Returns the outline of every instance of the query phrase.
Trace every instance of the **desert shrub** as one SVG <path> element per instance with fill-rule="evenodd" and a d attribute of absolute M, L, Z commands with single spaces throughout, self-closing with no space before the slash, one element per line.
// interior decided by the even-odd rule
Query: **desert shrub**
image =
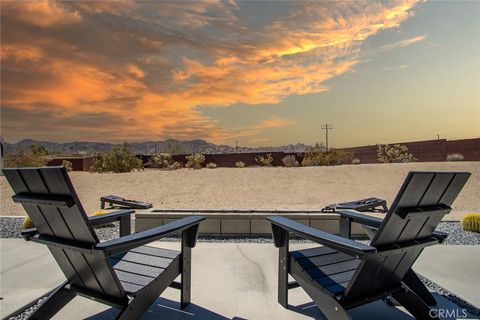
<path fill-rule="evenodd" d="M 195 169 L 200 169 L 205 161 L 205 156 L 201 154 L 192 154 L 188 156 L 186 156 L 186 158 L 187 162 L 185 166 L 188 168 Z"/>
<path fill-rule="evenodd" d="M 397 163 L 414 162 L 417 160 L 412 154 L 408 152 L 408 148 L 406 146 L 398 144 L 392 145 L 387 145 L 389 144 L 383 145 L 379 144 L 377 151 L 377 160 L 382 163 Z"/>
<path fill-rule="evenodd" d="M 480 213 L 471 213 L 463 216 L 461 220 L 461 224 L 464 231 L 465 230 L 480 233 Z"/>
<path fill-rule="evenodd" d="M 245 163 L 242 161 L 239 161 L 235 162 L 235 167 L 239 168 L 243 168 L 245 167 Z"/>
<path fill-rule="evenodd" d="M 34 155 L 41 156 L 45 156 L 49 155 L 49 153 L 46 148 L 43 145 L 33 144 L 31 145 L 30 146 L 30 150 Z"/>
<path fill-rule="evenodd" d="M 263 167 L 267 167 L 272 166 L 273 158 L 271 155 L 272 154 L 268 154 L 264 156 L 261 156 L 255 157 L 255 160 L 258 165 Z"/>
<path fill-rule="evenodd" d="M 448 154 L 446 160 L 449 161 L 462 161 L 464 160 L 464 156 L 462 154 L 458 153 L 454 153 L 452 154 Z"/>
<path fill-rule="evenodd" d="M 315 149 L 312 151 L 307 151 L 304 155 L 302 162 L 302 166 L 325 166 L 340 165 L 352 162 L 352 157 L 350 153 L 346 151 L 342 150 L 337 150 L 333 149 L 329 151 L 320 151 Z"/>
<path fill-rule="evenodd" d="M 33 222 L 29 216 L 26 216 L 24 219 L 22 224 L 24 229 L 27 229 L 34 228 L 34 226 Z"/>
<path fill-rule="evenodd" d="M 352 164 L 357 165 L 361 163 L 360 159 L 356 158 L 352 160 Z"/>
<path fill-rule="evenodd" d="M 71 162 L 67 160 L 63 160 L 62 162 L 62 166 L 64 166 L 67 172 L 69 172 L 73 170 L 73 166 Z"/>
<path fill-rule="evenodd" d="M 111 151 L 108 152 L 101 155 L 97 153 L 94 157 L 94 161 L 90 170 L 92 172 L 102 173 L 109 172 L 122 173 L 126 172 L 130 172 L 136 169 L 141 169 L 143 168 L 141 159 L 137 158 L 134 153 L 132 148 L 126 143 L 113 146 Z"/>
<path fill-rule="evenodd" d="M 5 167 L 38 167 L 45 166 L 47 162 L 47 158 L 45 154 L 38 153 L 32 150 L 26 151 L 22 148 L 21 148 L 13 152 L 9 152 L 5 155 L 4 164 Z"/>
<path fill-rule="evenodd" d="M 282 159 L 282 161 L 285 167 L 297 167 L 299 166 L 299 162 L 297 161 L 295 156 L 293 155 L 288 155 Z"/>
<path fill-rule="evenodd" d="M 217 165 L 215 163 L 211 162 L 207 164 L 206 167 L 206 168 L 213 169 L 217 168 Z"/>
<path fill-rule="evenodd" d="M 173 163 L 173 159 L 171 154 L 167 153 L 160 153 L 160 154 L 153 156 L 148 163 L 150 167 L 161 169 L 168 169 Z"/>
<path fill-rule="evenodd" d="M 104 172 L 103 169 L 103 162 L 101 153 L 98 152 L 93 155 L 93 157 L 92 164 L 90 168 L 90 172 L 95 173 L 99 173 Z"/>
<path fill-rule="evenodd" d="M 177 170 L 182 168 L 182 164 L 179 162 L 176 161 L 174 162 L 167 167 L 167 170 Z"/>
<path fill-rule="evenodd" d="M 308 147 L 305 152 L 301 163 L 302 166 L 319 166 L 321 162 L 320 160 L 322 156 L 323 152 L 325 152 L 325 148 L 321 145 L 317 143 L 316 145 L 312 147 Z"/>
<path fill-rule="evenodd" d="M 111 213 L 111 212 L 104 210 L 100 210 L 95 212 L 90 216 L 93 217 L 100 216 L 106 214 Z M 115 224 L 111 222 L 103 224 L 94 226 L 97 228 L 114 227 L 115 225 Z"/>
<path fill-rule="evenodd" d="M 351 163 L 352 159 L 352 155 L 348 152 L 344 150 L 339 150 L 333 149 L 329 151 L 324 153 L 324 160 L 323 165 L 329 165 L 327 166 L 336 165 L 340 165 L 344 164 Z"/>

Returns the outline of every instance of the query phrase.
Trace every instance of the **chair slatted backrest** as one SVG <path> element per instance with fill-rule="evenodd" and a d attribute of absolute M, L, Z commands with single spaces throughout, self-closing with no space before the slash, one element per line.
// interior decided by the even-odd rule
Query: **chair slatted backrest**
<path fill-rule="evenodd" d="M 68 175 L 64 167 L 43 167 L 41 168 L 26 168 L 4 169 L 3 171 L 16 196 L 27 198 L 41 197 L 45 199 L 55 200 L 61 197 L 72 200 L 72 206 L 56 206 L 51 203 L 47 205 L 22 203 L 25 210 L 31 219 L 39 234 L 61 240 L 72 241 L 84 245 L 96 245 L 99 241 L 79 200 Z M 126 295 L 108 259 L 100 252 L 96 254 L 88 254 L 72 250 L 64 249 L 50 245 L 48 247 L 70 284 L 124 302 Z"/>
<path fill-rule="evenodd" d="M 398 286 L 405 275 L 414 263 L 423 250 L 423 246 L 417 245 L 415 241 L 431 238 L 435 229 L 444 216 L 450 211 L 450 207 L 469 178 L 470 173 L 460 172 L 410 172 L 407 177 L 391 207 L 370 245 L 376 247 L 379 253 L 385 250 L 394 248 L 404 244 L 412 244 L 408 249 L 387 255 L 378 254 L 364 258 L 355 273 L 345 292 L 344 299 L 348 300 L 357 298 L 369 293 L 373 294 L 377 292 Z"/>

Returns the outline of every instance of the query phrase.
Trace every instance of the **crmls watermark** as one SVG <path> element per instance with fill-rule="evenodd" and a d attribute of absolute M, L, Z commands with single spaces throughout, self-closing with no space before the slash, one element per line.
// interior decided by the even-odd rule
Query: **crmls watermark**
<path fill-rule="evenodd" d="M 432 317 L 436 316 L 442 319 L 444 318 L 451 319 L 460 319 L 469 320 L 474 318 L 467 318 L 469 317 L 468 312 L 464 309 L 445 309 L 440 308 L 436 309 L 431 309 L 428 314 Z"/>

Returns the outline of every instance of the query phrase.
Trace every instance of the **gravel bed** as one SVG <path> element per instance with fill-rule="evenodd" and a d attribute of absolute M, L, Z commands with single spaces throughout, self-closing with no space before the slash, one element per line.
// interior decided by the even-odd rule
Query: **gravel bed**
<path fill-rule="evenodd" d="M 41 304 L 48 298 L 46 297 L 39 299 L 37 302 L 29 307 L 21 313 L 13 317 L 11 317 L 7 320 L 24 320 L 28 319 L 30 315 L 34 313 L 34 311 L 38 309 Z"/>
<path fill-rule="evenodd" d="M 437 228 L 438 231 L 446 232 L 449 235 L 444 244 L 448 245 L 480 245 L 480 233 L 476 233 L 463 230 L 458 222 L 441 222 Z M 21 238 L 20 230 L 22 229 L 22 224 L 23 218 L 15 217 L 0 217 L 0 238 Z M 199 236 L 199 242 L 230 242 L 253 243 L 271 243 L 272 241 L 271 237 L 250 237 L 240 236 L 232 237 L 210 236 Z M 119 236 L 118 223 L 114 223 L 112 227 L 103 227 L 95 229 L 101 241 L 115 238 Z M 164 238 L 163 241 L 178 241 L 179 237 L 173 237 L 171 238 Z M 305 242 L 301 238 L 292 238 L 292 242 Z M 135 220 L 132 220 L 132 232 L 134 232 Z"/>
<path fill-rule="evenodd" d="M 438 225 L 437 230 L 448 234 L 448 236 L 444 242 L 444 244 L 449 245 L 480 245 L 480 233 L 477 233 L 463 230 L 459 222 L 442 222 Z"/>
<path fill-rule="evenodd" d="M 473 316 L 480 317 L 480 309 L 479 309 L 460 298 L 451 292 L 447 290 L 435 283 L 421 276 L 419 276 L 421 280 L 430 290 L 435 292 L 460 307 L 464 309 Z"/>

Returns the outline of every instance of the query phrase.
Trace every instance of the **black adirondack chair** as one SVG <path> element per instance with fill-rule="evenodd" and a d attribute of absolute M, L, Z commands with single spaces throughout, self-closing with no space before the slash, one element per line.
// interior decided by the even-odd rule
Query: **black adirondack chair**
<path fill-rule="evenodd" d="M 29 319 L 47 319 L 52 317 L 72 299 L 79 295 L 122 309 L 116 319 L 139 319 L 164 290 L 169 286 L 181 290 L 181 309 L 190 302 L 191 262 L 191 249 L 195 246 L 200 222 L 206 218 L 199 216 L 192 216 L 142 232 L 130 234 L 130 215 L 134 210 L 124 210 L 92 218 L 86 215 L 66 171 L 63 167 L 3 169 L 4 174 L 15 193 L 13 200 L 22 205 L 32 220 L 36 228 L 22 231 L 25 239 L 47 245 L 67 280 L 57 288 Z M 116 239 L 100 242 L 92 226 L 121 219 L 123 226 L 120 231 L 126 235 Z M 181 252 L 148 246 L 146 244 L 172 234 L 181 232 L 182 246 Z M 181 274 L 181 282 L 174 281 Z"/>
<path fill-rule="evenodd" d="M 271 222 L 275 246 L 279 248 L 278 302 L 288 309 L 288 290 L 301 286 L 328 319 L 352 319 L 346 310 L 361 305 L 380 299 L 390 297 L 402 305 L 417 319 L 438 319 L 429 307 L 437 304 L 435 299 L 411 268 L 414 263 L 425 247 L 441 243 L 447 235 L 434 230 L 445 214 L 450 212 L 452 204 L 468 179 L 471 173 L 410 172 L 384 219 L 370 217 L 351 210 L 340 211 L 344 234 L 352 221 L 379 228 L 369 245 L 343 237 L 323 232 L 279 216 L 274 216 L 266 218 Z M 319 247 L 289 252 L 289 232 L 323 245 Z M 288 274 L 295 278 L 294 282 L 288 282 Z"/>

